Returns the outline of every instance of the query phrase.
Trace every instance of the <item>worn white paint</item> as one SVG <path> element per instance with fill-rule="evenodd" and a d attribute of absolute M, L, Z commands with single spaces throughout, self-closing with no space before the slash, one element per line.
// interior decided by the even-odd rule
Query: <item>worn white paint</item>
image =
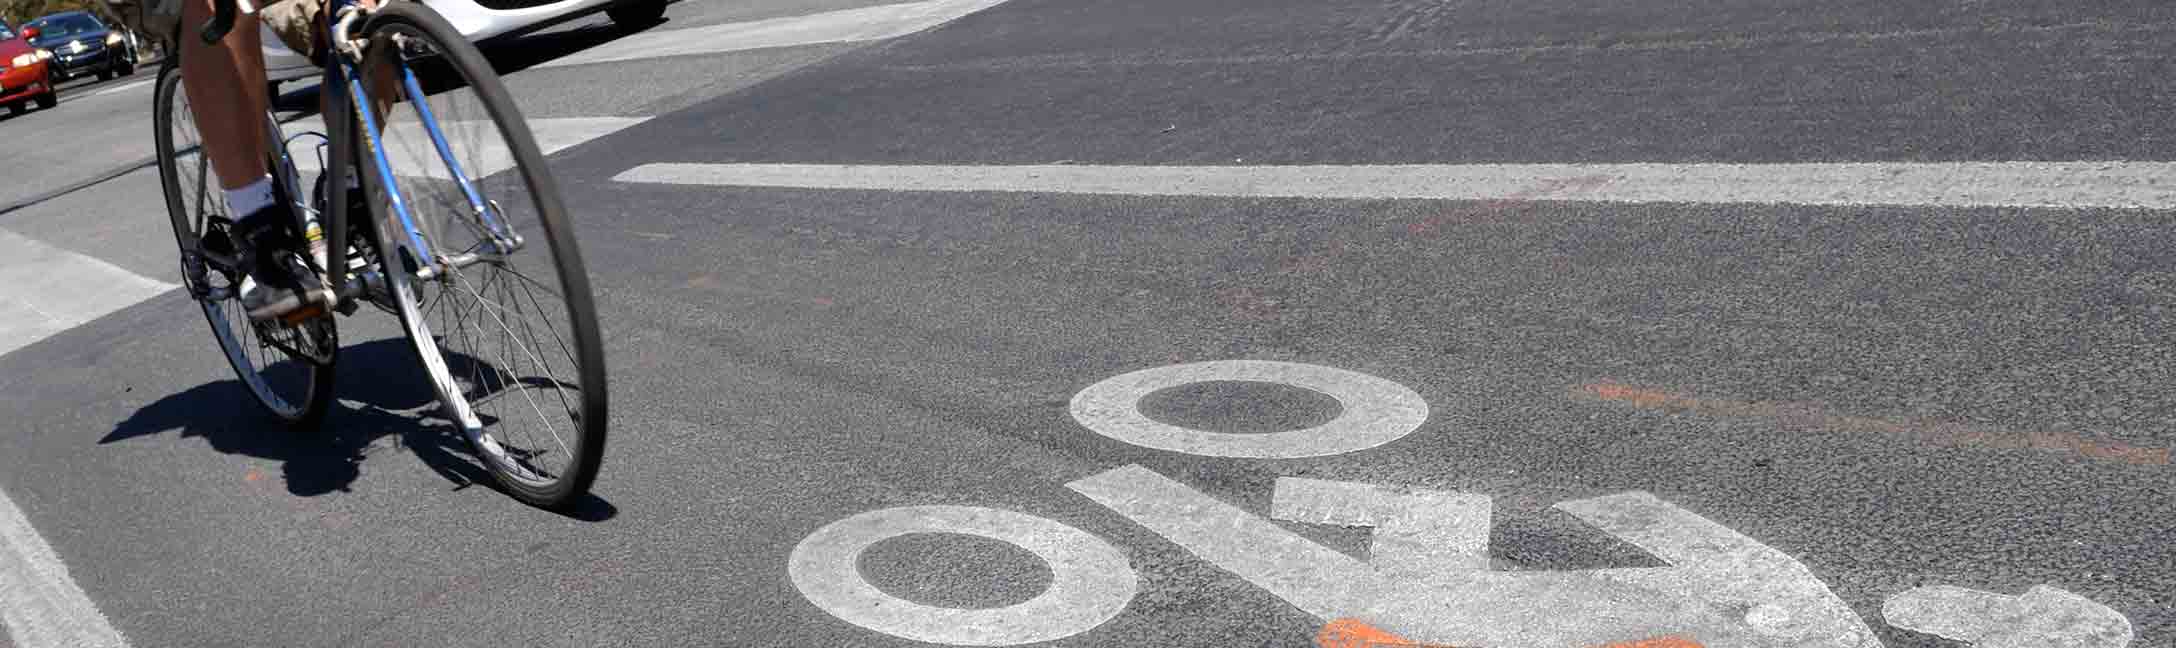
<path fill-rule="evenodd" d="M 1898 627 L 1967 643 L 1977 648 L 2123 648 L 2133 641 L 2133 627 L 2126 616 L 2083 596 L 2042 584 L 2016 597 L 1953 586 L 1927 586 L 1894 595 L 1885 601 L 1881 610 L 1888 623 Z"/>
<path fill-rule="evenodd" d="M 1229 166 L 1106 166 L 1072 165 L 992 166 L 659 163 L 639 166 L 615 177 L 618 181 L 690 185 L 955 192 L 1017 192 L 1271 198 L 1495 200 L 1931 206 L 1935 207 L 2176 208 L 2176 162 L 2015 162 L 1869 163 L 1709 164 L 1634 163 L 1620 164 L 1480 164 Z"/>
<path fill-rule="evenodd" d="M 1488 554 L 1492 515 L 1490 498 L 1484 495 L 1426 490 L 1401 490 L 1360 483 L 1297 478 L 1279 478 L 1274 485 L 1272 519 L 1375 529 L 1369 549 L 1371 566 L 1381 573 L 1425 574 L 1448 569 L 1470 570 L 1487 569 L 1492 565 Z"/>
<path fill-rule="evenodd" d="M 8 638 L 18 648 L 124 648 L 128 643 L 70 577 L 66 567 L 5 492 L 0 492 L 0 625 L 4 625 Z"/>
<path fill-rule="evenodd" d="M 1365 563 L 1286 531 L 1271 522 L 1203 494 L 1183 484 L 1138 465 L 1129 465 L 1072 482 L 1067 487 L 1139 524 L 1208 561 L 1233 572 L 1300 609 L 1325 620 L 1349 615 L 1372 586 L 1372 577 Z"/>
<path fill-rule="evenodd" d="M 815 44 L 880 40 L 913 34 L 999 4 L 1005 0 L 926 0 L 781 18 L 643 33 L 539 65 L 543 67 L 579 65 L 686 55 L 722 53 Z"/>
<path fill-rule="evenodd" d="M 1564 503 L 1559 508 L 1672 564 L 1668 567 L 1552 572 L 1494 572 L 1472 558 L 1469 546 L 1438 556 L 1396 548 L 1364 562 L 1326 548 L 1145 468 L 1129 465 L 1068 484 L 1071 488 L 1320 619 L 1359 618 L 1412 640 L 1459 645 L 1591 645 L 1669 635 L 1691 636 L 1710 648 L 1777 645 L 1870 648 L 1881 645 L 1862 621 L 1796 559 L 1642 492 Z M 1471 515 L 1471 500 L 1439 493 L 1381 493 L 1360 485 L 1313 481 L 1283 481 L 1271 509 L 1310 521 L 1390 523 L 1460 542 L 1484 532 L 1486 517 Z M 1443 510 L 1452 518 L 1435 522 L 1416 519 L 1416 511 Z M 1349 496 L 1353 510 L 1330 511 L 1340 493 Z M 1382 514 L 1385 507 L 1404 507 L 1399 516 Z M 1435 559 L 1433 568 L 1414 568 Z"/>
<path fill-rule="evenodd" d="M 1572 515 L 1600 531 L 1638 547 L 1672 566 L 1664 569 L 1607 569 L 1588 572 L 1597 578 L 1623 583 L 1645 591 L 1685 596 L 1733 615 L 1757 636 L 1789 645 L 1815 645 L 1849 647 L 1880 645 L 1864 622 L 1809 569 L 1788 555 L 1711 520 L 1665 502 L 1650 493 L 1635 491 L 1556 504 L 1554 508 Z"/>
<path fill-rule="evenodd" d="M 147 87 L 157 79 L 146 79 L 144 80 L 127 83 L 103 89 L 93 93 L 91 96 L 101 96 L 134 90 Z"/>
<path fill-rule="evenodd" d="M 1375 447 L 1411 434 L 1429 417 L 1429 406 L 1418 394 L 1399 384 L 1366 374 L 1316 365 L 1273 361 L 1227 360 L 1159 367 L 1122 374 L 1091 385 L 1074 396 L 1069 410 L 1078 422 L 1094 432 L 1138 446 L 1204 456 L 1255 458 L 1296 458 L 1334 455 Z M 1138 410 L 1139 400 L 1155 391 L 1206 381 L 1236 381 L 1273 383 L 1319 392 L 1338 401 L 1343 411 L 1333 420 L 1311 428 L 1264 434 L 1221 433 L 1180 427 L 1153 420 Z"/>
<path fill-rule="evenodd" d="M 47 244 L 0 229 L 0 353 L 10 352 L 178 287 L 179 286 L 143 277 L 101 260 Z"/>
<path fill-rule="evenodd" d="M 486 177 L 513 167 L 512 155 L 491 121 L 469 120 L 465 121 L 442 121 L 439 126 L 471 177 Z M 647 121 L 649 117 L 579 117 L 528 120 L 528 124 L 541 152 L 547 155 L 621 131 Z M 388 159 L 397 172 L 429 171 L 433 177 L 445 177 L 445 166 L 424 130 L 411 118 L 393 124 L 385 137 Z M 320 139 L 304 137 L 291 140 L 289 150 L 299 169 L 307 174 L 322 171 L 317 148 Z M 325 132 L 321 118 L 314 117 L 286 126 L 287 133 Z M 412 117 L 413 113 L 402 111 L 402 117 Z"/>
<path fill-rule="evenodd" d="M 963 646 L 1002 646 L 1050 641 L 1083 633 L 1117 616 L 1135 595 L 1138 580 L 1125 555 L 1099 537 L 1042 517 L 995 509 L 960 506 L 913 506 L 879 510 L 852 516 L 818 529 L 795 547 L 789 560 L 789 578 L 809 601 L 842 620 L 874 631 L 916 641 Z M 1023 603 L 992 609 L 957 609 L 924 605 L 885 594 L 859 575 L 858 556 L 879 541 L 914 533 L 945 533 L 974 535 L 1013 544 L 1047 561 L 1053 578 L 1046 591 Z"/>

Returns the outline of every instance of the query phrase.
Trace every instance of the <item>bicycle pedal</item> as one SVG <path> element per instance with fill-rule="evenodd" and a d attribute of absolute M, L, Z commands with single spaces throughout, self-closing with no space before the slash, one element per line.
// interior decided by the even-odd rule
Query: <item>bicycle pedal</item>
<path fill-rule="evenodd" d="M 328 312 L 324 306 L 314 303 L 301 307 L 294 311 L 278 316 L 284 323 L 290 326 L 299 326 L 319 317 L 327 316 Z"/>

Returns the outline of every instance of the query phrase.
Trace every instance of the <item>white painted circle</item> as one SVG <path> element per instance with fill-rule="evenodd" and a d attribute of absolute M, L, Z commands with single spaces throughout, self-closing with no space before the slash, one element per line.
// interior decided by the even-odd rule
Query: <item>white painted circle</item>
<path fill-rule="evenodd" d="M 890 508 L 860 514 L 823 526 L 799 543 L 790 554 L 789 578 L 808 600 L 841 620 L 881 633 L 922 642 L 966 646 L 1005 646 L 1057 640 L 1091 630 L 1121 613 L 1136 593 L 1137 578 L 1125 555 L 1104 540 L 1073 527 L 1041 517 L 989 508 L 939 505 Z M 914 533 L 947 533 L 973 535 L 1013 544 L 1046 561 L 1053 577 L 1045 591 L 1028 601 L 998 608 L 960 609 L 922 605 L 884 593 L 861 576 L 857 565 L 860 554 L 879 541 Z"/>
<path fill-rule="evenodd" d="M 1416 430 L 1429 416 L 1428 404 L 1415 392 L 1392 381 L 1356 372 L 1317 365 L 1273 361 L 1227 360 L 1176 365 L 1130 372 L 1101 381 L 1077 393 L 1071 402 L 1071 415 L 1089 430 L 1133 445 L 1203 456 L 1283 459 L 1336 455 L 1372 448 L 1401 438 Z M 1264 434 L 1219 433 L 1176 426 L 1153 420 L 1138 410 L 1141 399 L 1158 390 L 1206 381 L 1237 381 L 1274 383 L 1318 392 L 1337 400 L 1344 409 L 1336 419 L 1313 428 Z"/>

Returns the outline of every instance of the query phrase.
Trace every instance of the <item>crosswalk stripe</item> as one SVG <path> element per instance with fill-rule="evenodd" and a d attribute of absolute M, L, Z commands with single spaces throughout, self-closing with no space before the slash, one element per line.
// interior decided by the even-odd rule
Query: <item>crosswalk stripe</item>
<path fill-rule="evenodd" d="M 813 44 L 881 40 L 915 33 L 999 4 L 1006 0 L 926 0 L 915 2 L 834 11 L 798 16 L 646 33 L 536 66 L 555 67 L 698 54 L 712 54 Z"/>
<path fill-rule="evenodd" d="M 65 565 L 4 492 L 0 492 L 0 625 L 5 625 L 6 637 L 20 648 L 125 648 L 128 643 L 69 576 Z M 4 238 L 0 238 L 0 251 L 6 251 Z"/>
<path fill-rule="evenodd" d="M 472 177 L 485 177 L 512 167 L 512 157 L 492 132 L 496 125 L 486 121 L 440 122 L 441 129 Z M 648 117 L 579 117 L 569 118 L 532 119 L 527 122 L 541 152 L 547 155 L 614 133 L 647 121 Z M 444 169 L 435 149 L 429 146 L 427 136 L 415 122 L 402 122 L 390 127 L 390 134 L 382 141 L 403 143 L 407 146 L 387 144 L 387 155 L 395 170 Z M 314 138 L 301 138 L 290 143 L 290 153 L 300 170 L 310 175 L 322 171 Z M 288 125 L 289 132 L 325 131 L 322 120 L 314 117 Z"/>
<path fill-rule="evenodd" d="M 0 354 L 7 353 L 178 287 L 179 286 L 143 277 L 98 259 L 59 248 L 0 229 Z"/>
<path fill-rule="evenodd" d="M 1509 200 L 1653 203 L 1724 203 L 1917 206 L 1922 207 L 2176 208 L 2176 162 L 1960 162 L 1956 163 L 1617 164 L 1481 164 L 1349 166 L 1105 166 L 1071 165 L 994 166 L 657 163 L 635 167 L 615 177 L 622 182 L 692 185 L 905 191 L 1016 192 L 1268 198 Z"/>

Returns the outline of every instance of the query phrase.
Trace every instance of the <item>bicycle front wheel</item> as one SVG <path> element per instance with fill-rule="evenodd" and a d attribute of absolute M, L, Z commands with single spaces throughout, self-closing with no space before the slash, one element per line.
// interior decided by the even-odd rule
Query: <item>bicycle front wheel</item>
<path fill-rule="evenodd" d="M 183 89 L 177 61 L 169 59 L 157 74 L 154 99 L 156 161 L 172 224 L 181 253 L 183 282 L 203 311 L 216 341 L 240 381 L 264 409 L 290 428 L 312 429 L 322 420 L 331 402 L 338 341 L 336 324 L 332 317 L 318 317 L 298 326 L 250 320 L 239 300 L 241 273 L 226 236 L 233 219 L 200 148 L 201 140 Z M 274 134 L 279 126 L 268 118 L 267 128 Z"/>
<path fill-rule="evenodd" d="M 551 173 L 530 131 L 488 62 L 440 16 L 420 3 L 391 3 L 379 11 L 366 26 L 370 41 L 359 78 L 371 80 L 378 147 L 391 171 L 391 193 L 370 166 L 371 149 L 362 149 L 373 211 L 378 214 L 388 282 L 403 322 L 449 418 L 464 429 L 484 462 L 513 497 L 541 507 L 562 508 L 587 491 L 601 464 L 607 429 L 606 371 L 591 293 L 571 222 Z"/>

